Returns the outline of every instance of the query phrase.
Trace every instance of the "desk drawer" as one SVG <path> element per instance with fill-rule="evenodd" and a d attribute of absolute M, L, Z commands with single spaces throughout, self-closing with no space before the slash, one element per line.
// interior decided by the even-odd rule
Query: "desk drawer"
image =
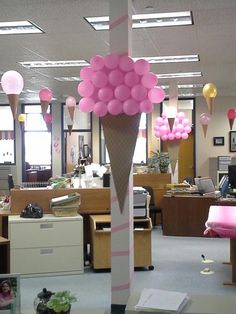
<path fill-rule="evenodd" d="M 11 249 L 11 272 L 14 273 L 29 274 L 33 274 L 63 272 L 71 272 L 75 271 L 82 272 L 83 270 L 83 246 L 69 246 L 65 247 L 49 247 L 26 249 Z"/>
<path fill-rule="evenodd" d="M 61 222 L 49 221 L 44 221 L 32 223 L 9 223 L 9 235 L 11 242 L 11 248 L 26 248 L 39 247 L 62 246 L 71 245 L 69 246 L 78 245 L 82 245 L 83 241 L 83 235 L 82 233 L 83 227 L 81 219 L 80 221 L 65 221 Z"/>

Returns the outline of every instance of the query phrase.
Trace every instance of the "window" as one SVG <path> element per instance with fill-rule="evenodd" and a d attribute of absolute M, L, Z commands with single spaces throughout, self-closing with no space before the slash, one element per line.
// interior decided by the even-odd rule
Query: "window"
<path fill-rule="evenodd" d="M 63 169 L 64 173 L 73 172 L 74 168 L 78 163 L 79 158 L 87 158 L 87 151 L 85 156 L 85 147 L 88 148 L 88 152 L 89 158 L 92 158 L 92 119 L 90 113 L 86 113 L 80 112 L 76 106 L 74 112 L 73 119 L 72 120 L 67 108 L 64 104 L 63 106 L 63 114 L 64 136 L 64 152 Z"/>
<path fill-rule="evenodd" d="M 0 108 L 0 164 L 14 164 L 15 162 L 15 144 L 14 137 L 15 139 L 14 121 L 11 110 L 9 105 L 1 105 Z"/>
<path fill-rule="evenodd" d="M 147 163 L 147 115 L 144 113 L 142 113 L 141 116 L 138 135 L 135 149 L 133 159 L 133 163 L 137 164 L 146 163 Z M 104 132 L 103 134 L 102 124 L 100 124 L 100 134 L 101 132 L 100 141 L 100 148 L 101 146 L 100 153 L 100 159 L 102 164 L 105 164 L 110 163 L 108 152 L 105 143 Z"/>
<path fill-rule="evenodd" d="M 51 155 L 51 126 L 46 124 L 43 118 L 41 111 L 41 105 L 24 105 L 24 112 L 26 115 L 26 117 L 23 142 L 24 142 L 23 149 L 23 164 L 29 163 L 31 169 L 41 170 L 42 169 L 51 169 L 52 156 Z M 26 179 L 25 168 L 23 166 L 23 179 Z"/>

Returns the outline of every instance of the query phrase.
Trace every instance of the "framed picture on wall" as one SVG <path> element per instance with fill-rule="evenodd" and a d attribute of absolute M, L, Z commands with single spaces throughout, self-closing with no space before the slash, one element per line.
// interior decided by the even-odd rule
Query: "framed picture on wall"
<path fill-rule="evenodd" d="M 213 145 L 216 146 L 223 146 L 224 144 L 224 137 L 213 137 Z"/>
<path fill-rule="evenodd" d="M 0 314 L 3 313 L 19 314 L 21 313 L 20 308 L 20 275 L 18 274 L 0 274 L 0 295 L 1 293 L 0 302 Z"/>
<path fill-rule="evenodd" d="M 229 134 L 229 148 L 230 152 L 236 152 L 236 131 L 230 131 Z"/>

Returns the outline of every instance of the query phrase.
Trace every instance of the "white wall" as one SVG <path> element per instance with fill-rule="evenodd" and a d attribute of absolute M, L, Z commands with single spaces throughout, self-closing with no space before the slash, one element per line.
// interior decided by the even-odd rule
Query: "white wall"
<path fill-rule="evenodd" d="M 232 108 L 236 108 L 236 97 L 218 97 L 218 95 L 215 99 L 212 116 L 208 126 L 207 135 L 205 139 L 202 128 L 202 127 L 199 121 L 200 114 L 204 112 L 208 112 L 208 108 L 205 101 L 204 97 L 196 97 L 196 131 L 196 175 L 203 176 L 209 176 L 209 157 L 226 156 L 235 156 L 235 153 L 231 153 L 229 150 L 229 134 L 230 128 L 229 123 L 227 117 L 227 113 L 228 109 Z M 223 136 L 225 141 L 224 146 L 213 146 L 213 137 L 217 136 Z M 236 120 L 235 123 L 232 130 L 236 130 Z"/>

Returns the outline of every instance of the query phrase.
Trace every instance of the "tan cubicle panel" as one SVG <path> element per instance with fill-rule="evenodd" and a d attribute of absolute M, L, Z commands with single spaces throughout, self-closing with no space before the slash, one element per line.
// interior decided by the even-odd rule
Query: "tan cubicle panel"
<path fill-rule="evenodd" d="M 56 189 L 38 188 L 31 188 L 29 189 L 11 189 L 11 211 L 16 214 L 21 212 L 27 204 L 32 203 L 36 203 L 40 205 L 43 209 L 44 213 L 50 213 L 50 201 L 52 198 L 66 195 L 70 193 L 78 192 L 81 196 L 81 203 L 79 211 L 80 214 L 87 213 L 85 214 L 94 213 L 110 213 L 110 188 L 83 188 L 79 189 L 71 188 Z"/>

